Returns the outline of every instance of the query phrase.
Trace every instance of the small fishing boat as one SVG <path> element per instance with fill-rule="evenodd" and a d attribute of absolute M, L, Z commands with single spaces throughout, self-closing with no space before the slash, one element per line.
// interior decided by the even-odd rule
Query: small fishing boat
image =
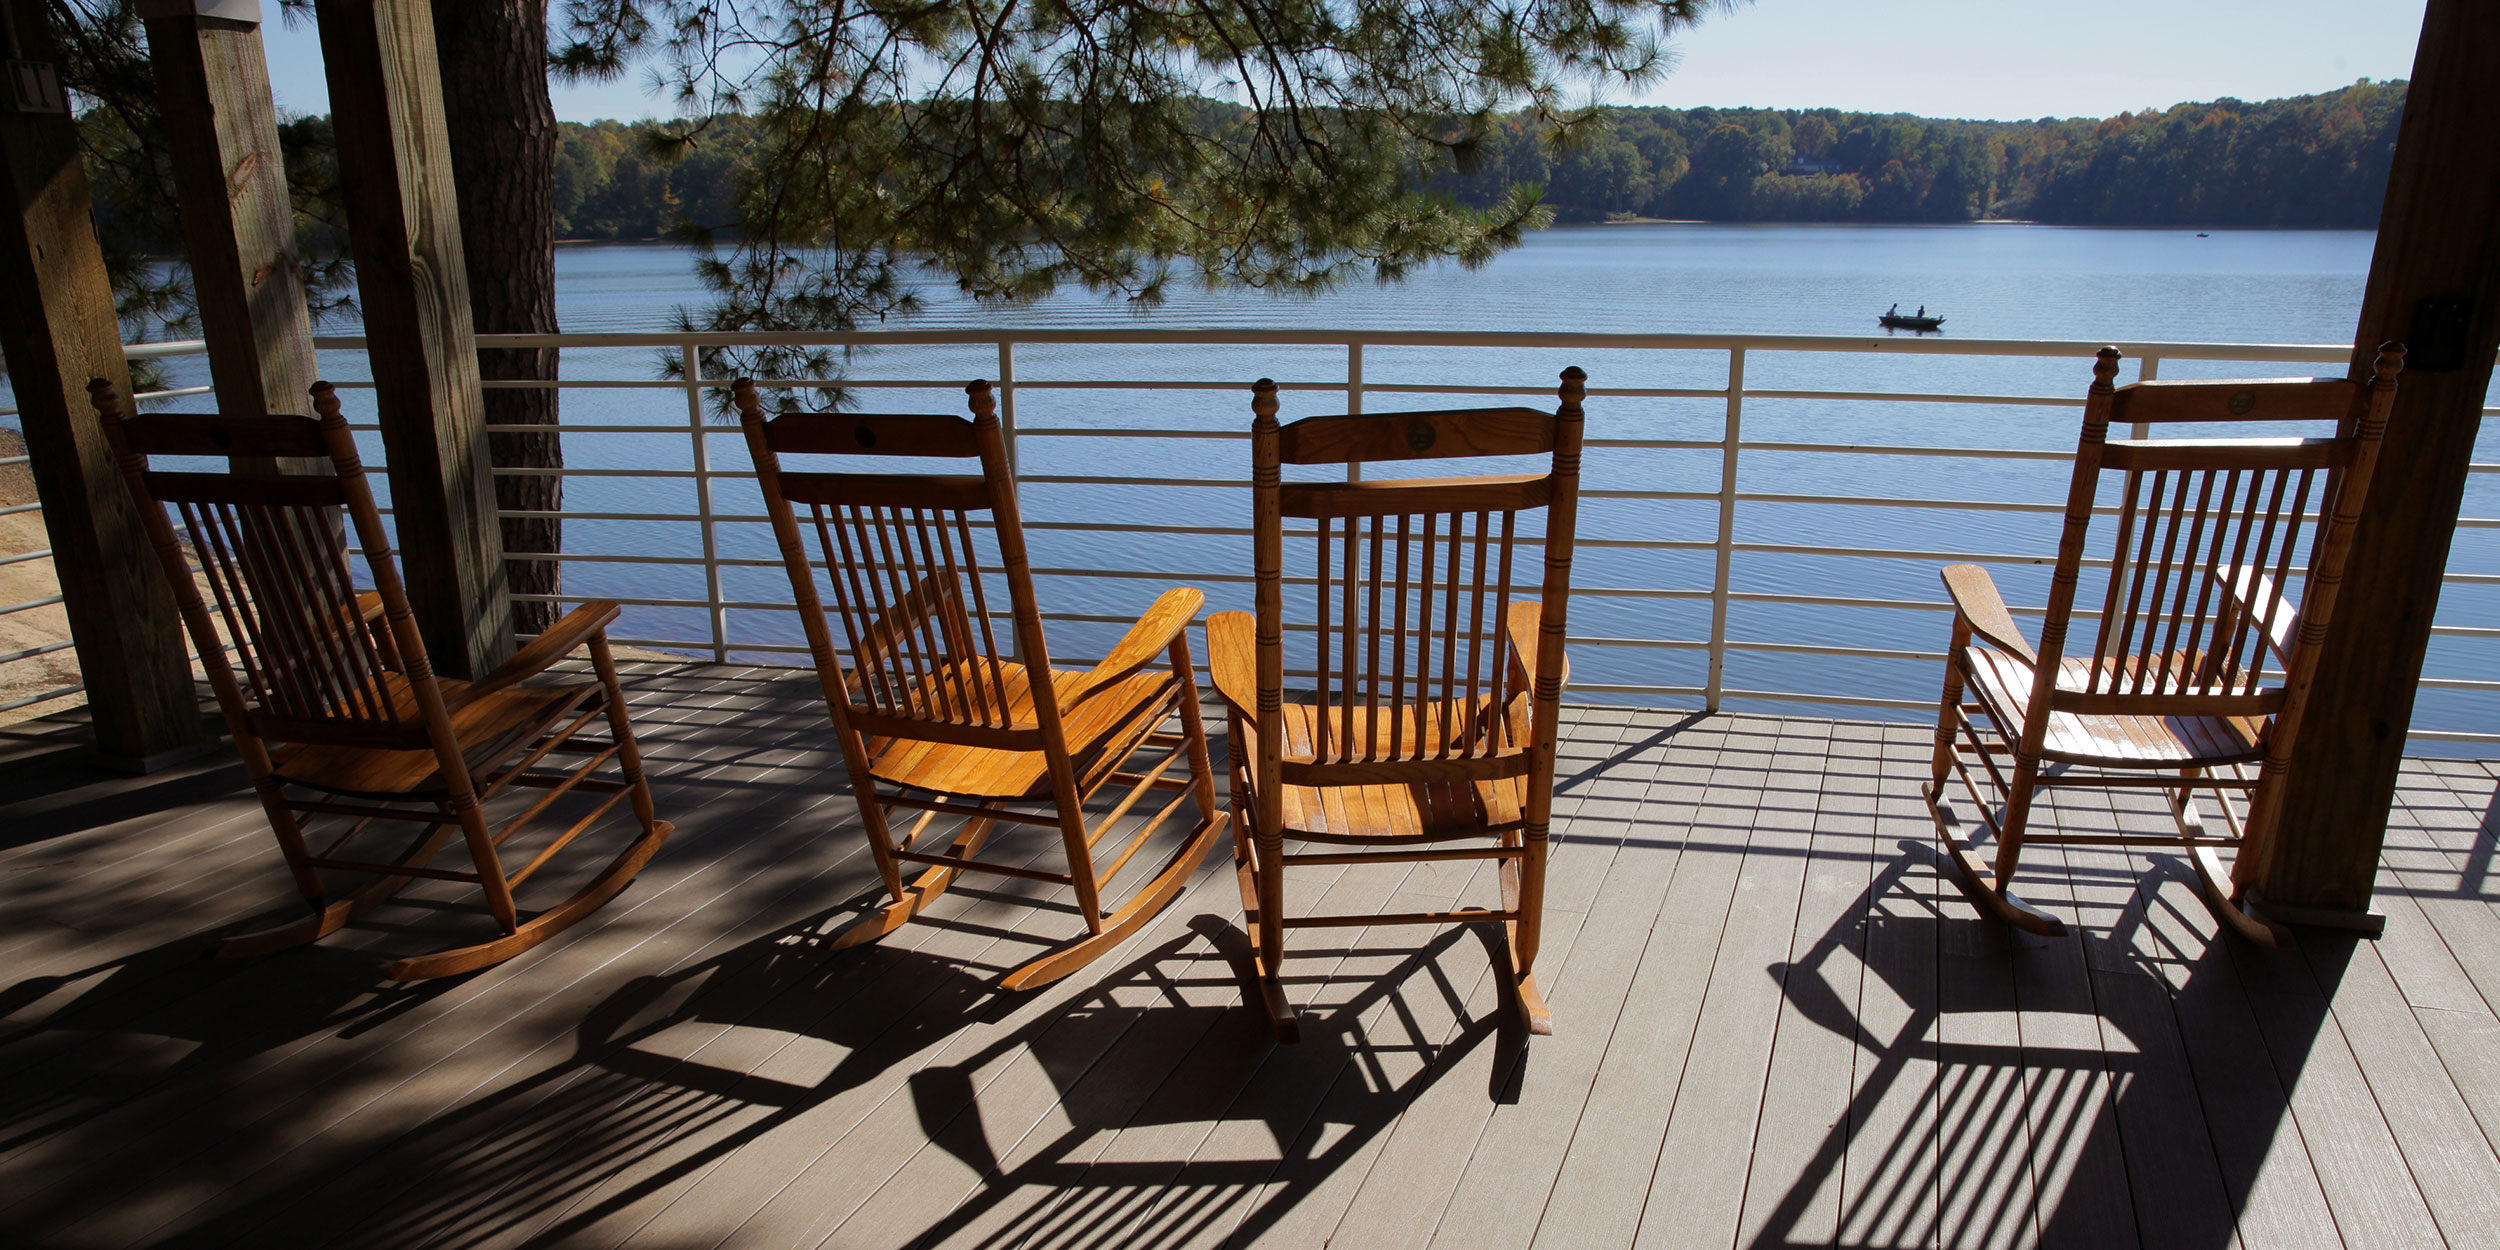
<path fill-rule="evenodd" d="M 1893 329 L 1908 329 L 1922 332 L 1938 330 L 1946 319 L 1942 316 L 1908 315 L 1889 312 L 1879 315 L 1879 325 Z"/>

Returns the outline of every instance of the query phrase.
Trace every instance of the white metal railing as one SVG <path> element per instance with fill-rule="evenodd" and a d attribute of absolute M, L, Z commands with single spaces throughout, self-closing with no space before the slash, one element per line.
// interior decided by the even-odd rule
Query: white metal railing
<path fill-rule="evenodd" d="M 2053 515 L 2063 510 L 2061 475 L 2054 495 L 2008 501 L 1749 489 L 1742 467 L 1749 454 L 2057 462 L 2072 454 L 2053 443 L 2034 447 L 1850 443 L 1747 437 L 1748 401 L 2075 408 L 2081 387 L 2067 385 L 2101 342 L 1763 335 L 1468 333 L 1337 330 L 975 330 L 875 331 L 846 334 L 618 334 L 480 335 L 479 346 L 666 352 L 680 376 L 567 378 L 552 382 L 487 382 L 488 387 L 552 387 L 589 392 L 676 391 L 684 403 L 685 467 L 506 469 L 498 473 L 555 473 L 590 485 L 615 479 L 691 483 L 693 509 L 569 508 L 549 513 L 506 513 L 587 522 L 634 521 L 694 527 L 695 537 L 681 553 L 564 552 L 563 565 L 701 569 L 703 596 L 567 593 L 519 598 L 566 602 L 608 597 L 631 607 L 700 612 L 699 637 L 619 637 L 624 644 L 707 654 L 715 659 L 805 655 L 803 645 L 738 635 L 732 613 L 790 611 L 787 602 L 729 597 L 723 570 L 779 568 L 778 556 L 726 554 L 722 527 L 763 524 L 763 514 L 725 511 L 715 495 L 719 484 L 753 480 L 751 469 L 721 466 L 709 442 L 737 429 L 708 419 L 711 394 L 730 380 L 701 375 L 705 347 L 816 346 L 874 349 L 974 348 L 994 357 L 999 406 L 1012 462 L 1028 439 L 1149 440 L 1171 446 L 1244 437 L 1247 417 L 1223 429 L 1019 424 L 1019 392 L 1245 392 L 1246 379 L 1165 379 L 1019 374 L 1019 348 L 1323 348 L 1343 352 L 1342 380 L 1284 382 L 1280 390 L 1342 394 L 1345 411 L 1362 412 L 1369 395 L 1549 397 L 1551 388 L 1384 377 L 1366 349 L 1468 349 L 1717 358 L 1712 385 L 1591 386 L 1591 400 L 1702 400 L 1712 412 L 1706 437 L 1589 438 L 1590 449 L 1701 453 L 1716 470 L 1710 489 L 1589 488 L 1586 498 L 1706 506 L 1714 513 L 1709 538 L 1673 539 L 1587 532 L 1582 548 L 1694 553 L 1709 560 L 1708 586 L 1575 586 L 1575 599 L 1708 603 L 1708 627 L 1701 637 L 1575 635 L 1574 647 L 1701 653 L 1707 663 L 1701 683 L 1574 682 L 1579 690 L 1646 698 L 1697 699 L 1713 711 L 1730 699 L 1928 712 L 1933 700 L 1858 691 L 1737 687 L 1728 680 L 1730 654 L 1935 662 L 1941 651 L 1735 635 L 1730 619 L 1735 605 L 1938 613 L 1950 610 L 1941 599 L 1739 589 L 1746 559 L 1773 557 L 2049 565 L 2052 547 L 2017 553 L 1865 545 L 1864 541 L 1745 541 L 1738 520 L 1748 509 L 1771 507 Z M 1747 362 L 1772 353 L 2031 358 L 2053 363 L 2057 394 L 1748 385 Z M 2120 342 L 2145 379 L 2173 360 L 2342 364 L 2351 350 L 2341 345 Z M 1246 525 L 1093 519 L 1027 519 L 1028 531 L 1246 539 Z M 1245 569 L 1141 570 L 1047 564 L 1035 575 L 1112 581 L 1148 579 L 1247 588 Z M 1242 489 L 1244 482 L 1224 477 L 1019 473 L 1025 485 Z M 2500 708 L 2500 680 L 2424 678 L 2422 688 L 2476 695 L 2475 724 L 2500 724 L 2478 708 Z M 573 419 L 555 427 L 566 435 L 653 435 L 669 428 L 661 421 Z M 843 382 L 862 391 L 955 390 L 961 383 L 927 376 L 860 376 Z M 2483 644 L 2500 638 L 2500 627 L 2439 622 L 2434 637 Z M 2423 741 L 2500 744 L 2500 732 L 2415 729 Z M 1044 612 L 1050 621 L 1123 625 L 1126 618 L 1098 613 Z M 363 339 L 328 335 L 315 341 L 323 353 L 360 353 Z M 2500 585 L 2500 574 L 2449 572 L 2448 587 Z M 2466 517 L 2460 531 L 2500 530 L 2500 517 Z M 2500 472 L 2500 463 L 2475 463 L 2475 480 Z M 490 432 L 538 432 L 543 426 L 488 426 Z M 150 355 L 176 355 L 183 345 L 150 345 Z M 812 385 L 812 379 L 758 379 L 762 384 Z M 346 379 L 324 363 L 342 389 L 371 385 Z M 1833 527 L 1853 536 L 1873 526 Z M 725 463 L 744 465 L 742 446 Z"/>

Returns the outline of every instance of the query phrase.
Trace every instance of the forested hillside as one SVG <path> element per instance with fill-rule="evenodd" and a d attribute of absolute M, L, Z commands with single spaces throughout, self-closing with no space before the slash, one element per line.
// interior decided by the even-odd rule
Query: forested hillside
<path fill-rule="evenodd" d="M 1464 202 L 1489 202 L 1511 181 L 1542 183 L 1548 203 L 1567 219 L 1643 216 L 1735 221 L 1950 221 L 2007 216 L 2067 224 L 2177 224 L 2370 227 L 2375 224 L 2403 102 L 2404 84 L 2363 82 L 2340 91 L 2251 104 L 2230 98 L 2102 119 L 1976 122 L 1819 110 L 1617 109 L 1605 130 L 1555 155 L 1518 123 L 1507 124 L 1485 145 L 1475 174 L 1441 180 Z"/>
<path fill-rule="evenodd" d="M 2375 223 L 2404 96 L 2404 84 L 2364 82 L 2335 92 L 2255 103 L 2226 99 L 2100 119 L 1976 122 L 1822 110 L 1620 108 L 1559 152 L 1550 151 L 1523 119 L 1506 121 L 1479 149 L 1472 174 L 1440 173 L 1433 182 L 1466 205 L 1491 205 L 1514 183 L 1538 184 L 1563 220 L 1646 217 L 1734 221 L 1947 222 L 2006 216 L 2065 224 L 2371 227 Z M 735 222 L 733 179 L 743 144 L 740 120 L 714 119 L 675 161 L 654 154 L 649 124 L 566 124 L 554 182 L 560 238 L 646 238 L 669 234 L 685 223 L 723 228 Z"/>

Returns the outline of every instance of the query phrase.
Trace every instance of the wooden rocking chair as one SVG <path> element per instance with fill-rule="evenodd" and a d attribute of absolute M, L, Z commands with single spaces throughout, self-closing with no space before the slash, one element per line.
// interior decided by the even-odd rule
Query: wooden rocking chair
<path fill-rule="evenodd" d="M 1051 668 L 1025 551 L 1015 490 L 988 382 L 967 386 L 974 420 L 945 415 L 765 414 L 753 383 L 740 378 L 732 390 L 877 868 L 893 902 L 835 935 L 830 950 L 877 940 L 925 910 L 966 870 L 1073 885 L 1086 927 L 1083 937 L 1008 973 L 998 984 L 1011 992 L 1048 984 L 1106 953 L 1161 912 L 1204 858 L 1227 816 L 1216 804 L 1187 630 L 1203 604 L 1202 592 L 1182 587 L 1165 591 L 1099 664 L 1084 672 Z M 1000 820 L 1056 828 L 1064 843 L 1067 872 L 1051 872 L 974 858 Z M 1184 801 L 1194 801 L 1199 819 L 1157 873 L 1114 910 L 1102 907 L 1102 892 Z M 979 474 L 785 472 L 783 455 L 842 455 L 977 460 Z M 1012 610 L 1014 656 L 1000 652 L 972 528 L 989 513 Z M 793 504 L 809 509 L 849 662 L 837 651 Z M 1151 791 L 1181 791 L 1151 814 L 1098 871 L 1095 846 Z M 922 839 L 939 815 L 964 818 L 949 845 L 924 850 Z M 1090 820 L 1084 804 L 1113 781 L 1128 787 L 1107 813 Z M 897 809 L 921 813 L 899 840 L 888 823 Z M 1128 764 L 1146 746 L 1166 752 L 1142 770 Z M 927 870 L 908 886 L 900 874 L 907 863 Z M 1180 737 L 1156 732 L 1177 712 Z M 1188 778 L 1167 775 L 1185 761 Z"/>
<path fill-rule="evenodd" d="M 2025 844 L 2144 845 L 2183 849 L 2210 907 L 2229 929 L 2268 946 L 2289 942 L 2288 930 L 2240 905 L 2280 814 L 2279 797 L 2402 365 L 2402 346 L 2382 346 L 2370 382 L 2293 379 L 2140 383 L 2116 389 L 2117 350 L 2098 352 L 2040 644 L 2024 640 L 1983 568 L 1955 564 L 1942 572 L 1956 611 L 1927 799 L 1961 886 L 1985 912 L 2034 933 L 2062 934 L 2063 924 L 2010 891 Z M 2032 832 L 2028 820 L 2036 792 L 2052 785 L 2162 790 L 2176 822 L 2176 835 Z M 2069 655 L 2068 635 L 2094 507 L 2105 479 L 2117 485 L 2114 535 L 2101 549 L 2111 567 L 2088 651 Z M 2337 422 L 2335 437 L 2186 440 L 2106 439 L 2110 425 L 2270 421 Z M 1959 776 L 1996 848 L 1992 864 L 1950 829 L 1944 793 L 1948 772 Z M 2196 809 L 2199 792 L 2212 794 L 2225 828 L 2210 831 Z M 2240 848 L 2230 881 L 2214 851 Z"/>
<path fill-rule="evenodd" d="M 501 935 L 479 943 L 390 962 L 387 978 L 415 980 L 473 971 L 522 953 L 580 920 L 629 883 L 672 830 L 656 817 L 604 630 L 618 606 L 598 601 L 576 608 L 479 682 L 462 682 L 433 675 L 352 438 L 329 383 L 311 388 L 317 416 L 125 415 L 112 386 L 97 379 L 89 393 L 291 874 L 313 915 L 285 926 L 225 940 L 214 953 L 226 958 L 272 952 L 328 936 L 417 877 L 476 883 Z M 622 799 L 628 799 L 641 831 L 599 872 L 555 905 L 525 916 L 513 892 Z M 150 471 L 149 455 L 327 459 L 333 473 Z M 510 842 L 565 795 L 606 795 L 512 871 L 502 861 Z M 343 859 L 341 852 L 377 821 L 414 823 L 415 837 L 389 860 Z M 483 805 L 513 786 L 546 790 L 518 814 L 491 829 Z M 527 682 L 586 643 L 596 680 Z M 341 508 L 366 556 L 375 589 L 356 591 L 339 520 Z M 346 828 L 318 852 L 307 842 L 305 815 L 342 817 Z M 432 867 L 427 862 L 457 832 L 473 860 L 469 870 Z M 320 876 L 325 870 L 373 876 L 358 892 L 334 900 Z M 179 511 L 213 603 L 205 601 L 166 511 Z M 604 717 L 611 741 L 574 741 L 575 732 Z M 537 771 L 556 754 L 584 757 L 566 771 Z M 592 776 L 613 759 L 622 779 Z"/>
<path fill-rule="evenodd" d="M 1285 928 L 1501 921 L 1516 1009 L 1531 1032 L 1551 1033 L 1550 1015 L 1534 982 L 1544 884 L 1577 497 L 1585 374 L 1575 367 L 1563 373 L 1556 412 L 1506 408 L 1307 418 L 1279 428 L 1275 383 L 1262 378 L 1253 390 L 1256 613 L 1219 613 L 1207 623 L 1212 680 L 1228 707 L 1237 876 L 1254 951 L 1259 994 L 1281 1041 L 1298 1040 L 1298 1023 L 1281 985 Z M 1410 914 L 1289 916 L 1283 869 L 1378 861 L 1497 860 L 1501 906 Z M 1316 696 L 1310 703 L 1285 703 L 1284 518 L 1316 522 Z M 1551 456 L 1543 474 L 1283 484 L 1280 466 L 1527 455 Z M 1515 539 L 1521 514 L 1544 512 L 1542 600 L 1511 599 Z M 1286 838 L 1329 849 L 1287 854 Z M 1493 845 L 1454 847 L 1447 843 L 1489 837 Z"/>

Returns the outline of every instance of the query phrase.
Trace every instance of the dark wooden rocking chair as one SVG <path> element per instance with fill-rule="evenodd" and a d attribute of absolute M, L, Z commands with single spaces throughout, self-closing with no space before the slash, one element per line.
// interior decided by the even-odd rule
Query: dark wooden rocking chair
<path fill-rule="evenodd" d="M 522 953 L 580 920 L 627 885 L 672 831 L 656 817 L 604 630 L 618 606 L 598 601 L 576 608 L 483 679 L 465 683 L 433 674 L 351 435 L 328 382 L 311 389 L 317 416 L 145 415 L 125 418 L 115 390 L 99 379 L 89 392 L 287 865 L 313 915 L 290 924 L 225 940 L 214 952 L 223 958 L 272 952 L 326 937 L 418 877 L 476 883 L 501 934 L 483 942 L 390 962 L 384 975 L 406 981 L 473 971 Z M 524 915 L 513 893 L 624 798 L 641 830 L 600 872 L 552 907 Z M 332 473 L 150 471 L 150 455 L 327 460 Z M 502 859 L 511 842 L 566 794 L 606 795 L 511 871 Z M 398 856 L 385 860 L 343 859 L 341 852 L 377 821 L 414 823 L 418 830 Z M 515 786 L 546 792 L 498 827 L 490 827 L 483 805 Z M 596 679 L 527 682 L 586 644 Z M 354 589 L 340 510 L 366 555 L 375 589 Z M 428 865 L 455 832 L 464 839 L 473 867 L 462 871 Z M 317 852 L 308 841 L 305 816 L 341 817 L 347 827 Z M 205 601 L 166 511 L 179 510 L 211 598 Z M 373 877 L 352 895 L 334 899 L 321 878 L 325 870 Z M 577 731 L 604 717 L 610 741 L 573 740 Z M 553 755 L 584 757 L 562 772 L 537 769 Z M 613 759 L 622 779 L 592 775 Z"/>
<path fill-rule="evenodd" d="M 2144 845 L 2184 850 L 2209 905 L 2229 929 L 2268 946 L 2289 942 L 2289 930 L 2241 905 L 2280 814 L 2279 797 L 2400 372 L 2404 348 L 2390 343 L 2378 353 L 2372 382 L 2294 379 L 2142 383 L 2114 388 L 2119 352 L 2102 348 L 2094 370 L 2040 645 L 2025 641 L 1983 568 L 1955 564 L 1942 572 L 1956 609 L 1928 798 L 1960 885 L 1985 912 L 2034 933 L 2060 934 L 2064 925 L 2009 889 L 2025 844 Z M 2032 832 L 2028 822 L 2036 792 L 2052 785 L 2162 790 L 2176 822 L 2176 835 Z M 2088 650 L 2071 655 L 2067 639 L 2092 516 L 2105 479 L 2118 486 L 2113 537 L 2100 548 L 2111 568 Z M 2337 422 L 2332 438 L 2106 439 L 2109 425 L 2272 421 Z M 1944 800 L 1947 774 L 1957 775 L 1976 804 L 1980 827 L 1968 842 L 1953 834 Z M 2199 792 L 2212 795 L 2225 828 L 2210 831 L 2197 811 Z M 2219 847 L 2239 848 L 2229 875 L 2214 855 Z M 1980 858 L 1976 834 L 1995 841 L 1993 863 Z"/>
<path fill-rule="evenodd" d="M 1568 675 L 1564 647 L 1582 437 L 1584 373 L 1564 371 L 1555 413 L 1505 408 L 1306 418 L 1280 428 L 1275 383 L 1260 379 L 1253 394 L 1256 613 L 1216 614 L 1207 624 L 1212 680 L 1228 706 L 1237 875 L 1256 962 L 1258 992 L 1281 1041 L 1298 1040 L 1299 1024 L 1281 986 L 1284 929 L 1309 926 L 1502 922 L 1515 1007 L 1532 1033 L 1551 1033 L 1550 1015 L 1532 977 L 1540 933 L 1560 696 Z M 1408 914 L 1289 916 L 1283 869 L 1300 865 L 1467 859 L 1498 861 L 1501 906 Z M 1284 521 L 1316 522 L 1316 696 L 1310 703 L 1285 702 Z M 1285 484 L 1280 466 L 1548 454 L 1548 472 L 1527 475 Z M 1543 511 L 1541 601 L 1510 597 L 1518 519 Z M 1286 854 L 1286 838 L 1324 849 Z M 1490 836 L 1492 846 L 1446 845 Z"/>
<path fill-rule="evenodd" d="M 925 910 L 966 870 L 1072 885 L 1087 930 L 1082 937 L 1006 974 L 998 984 L 1011 992 L 1048 984 L 1114 948 L 1176 897 L 1227 820 L 1215 797 L 1187 630 L 1204 602 L 1201 591 L 1179 587 L 1163 593 L 1099 664 L 1084 672 L 1052 668 L 1027 563 L 1016 494 L 988 382 L 967 386 L 974 417 L 787 412 L 767 418 L 753 383 L 740 378 L 732 390 L 875 862 L 892 902 L 834 936 L 829 950 L 877 940 Z M 1067 872 L 1051 872 L 975 858 L 997 821 L 1057 828 L 1064 843 Z M 1102 907 L 1102 892 L 1185 800 L 1194 802 L 1200 818 L 1154 876 L 1113 910 Z M 977 475 L 786 471 L 784 454 L 976 460 Z M 1014 654 L 999 649 L 972 531 L 985 511 L 993 527 L 1013 619 Z M 1151 791 L 1181 791 L 1151 814 L 1099 870 L 1095 846 Z M 845 644 L 838 653 L 793 504 L 807 507 Z M 963 818 L 949 845 L 924 850 L 921 841 L 940 815 Z M 1085 804 L 1114 781 L 1129 787 L 1105 815 L 1090 820 Z M 889 822 L 898 809 L 920 815 L 898 840 Z M 1134 769 L 1129 759 L 1146 747 L 1165 751 L 1159 761 Z M 1156 732 L 1178 713 L 1180 737 Z M 927 869 L 908 885 L 901 874 L 907 864 Z"/>

